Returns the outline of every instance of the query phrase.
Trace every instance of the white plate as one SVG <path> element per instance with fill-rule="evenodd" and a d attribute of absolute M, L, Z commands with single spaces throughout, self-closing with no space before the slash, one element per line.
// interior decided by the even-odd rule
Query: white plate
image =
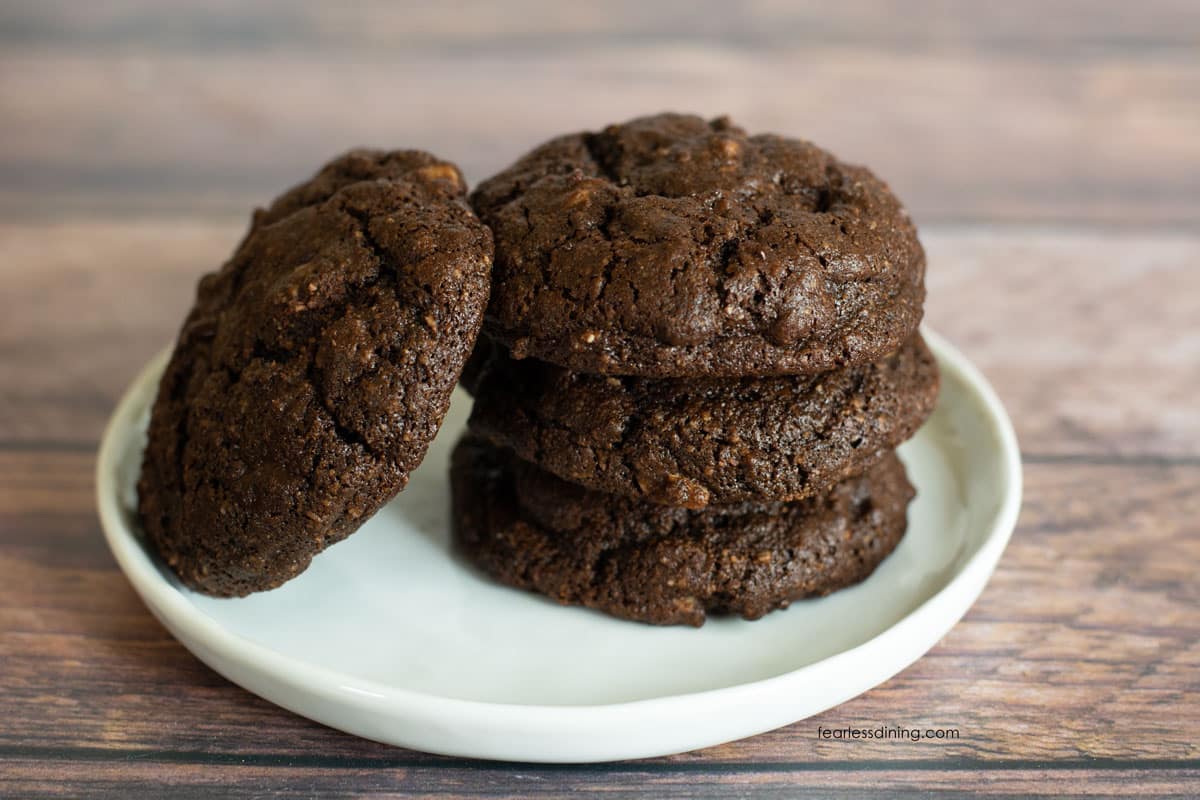
<path fill-rule="evenodd" d="M 919 496 L 909 508 L 909 531 L 897 549 L 866 582 L 823 599 L 798 602 L 757 622 L 714 618 L 701 629 L 663 628 L 626 622 L 493 584 L 460 561 L 449 548 L 447 457 L 464 424 L 471 400 L 458 396 L 440 434 L 405 492 L 350 538 L 317 557 L 305 574 L 276 590 L 242 599 L 214 599 L 183 588 L 143 547 L 132 509 L 148 411 L 167 353 L 153 360 L 127 391 L 108 426 L 99 453 L 97 481 L 100 518 L 115 558 L 151 611 L 197 657 L 237 684 L 298 714 L 363 737 L 430 752 L 481 758 L 549 762 L 601 761 L 662 755 L 718 744 L 780 727 L 835 706 L 889 679 L 932 647 L 965 614 L 989 578 L 1015 525 L 1022 489 L 1016 438 L 1004 410 L 983 377 L 941 337 L 925 332 L 943 373 L 938 408 L 916 437 L 900 449 Z"/>

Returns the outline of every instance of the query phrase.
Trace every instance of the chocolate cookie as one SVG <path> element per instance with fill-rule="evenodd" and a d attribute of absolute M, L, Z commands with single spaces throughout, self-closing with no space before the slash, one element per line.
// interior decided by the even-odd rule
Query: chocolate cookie
<path fill-rule="evenodd" d="M 915 494 L 898 459 L 891 453 L 864 475 L 840 483 L 824 495 L 793 503 L 746 503 L 694 511 L 644 503 L 594 492 L 560 480 L 477 439 L 466 438 L 453 453 L 451 474 L 455 536 L 470 560 L 501 583 L 542 593 L 561 603 L 589 606 L 623 618 L 658 624 L 703 624 L 707 613 L 736 613 L 753 620 L 798 598 L 822 595 L 865 579 L 894 548 L 906 529 L 906 506 Z"/>
<path fill-rule="evenodd" d="M 152 414 L 139 488 L 139 514 L 147 538 L 186 585 L 212 595 L 235 596 L 272 588 L 303 571 L 315 553 L 349 535 L 404 486 L 442 420 L 459 373 L 477 334 L 487 302 L 492 249 L 490 234 L 469 209 L 457 170 L 422 153 L 375 155 L 349 154 L 260 214 L 228 264 L 204 278 L 164 374 Z"/>
<path fill-rule="evenodd" d="M 708 122 L 693 116 L 662 114 L 588 133 L 564 136 L 545 143 L 476 189 L 471 202 L 496 236 L 495 285 L 484 328 L 519 358 L 532 356 L 583 372 L 654 377 L 681 377 L 813 374 L 844 366 L 866 364 L 893 352 L 915 331 L 922 315 L 925 259 L 912 222 L 888 187 L 865 168 L 847 165 L 808 142 L 766 134 L 751 136 L 725 118 Z"/>
<path fill-rule="evenodd" d="M 587 375 L 531 359 L 513 360 L 498 346 L 473 378 L 476 398 L 469 425 L 473 432 L 562 478 L 596 490 L 691 508 L 753 500 L 794 500 L 818 494 L 847 477 L 861 473 L 913 434 L 935 407 L 939 377 L 934 359 L 918 333 L 894 353 L 876 362 L 808 377 L 658 379 Z"/>

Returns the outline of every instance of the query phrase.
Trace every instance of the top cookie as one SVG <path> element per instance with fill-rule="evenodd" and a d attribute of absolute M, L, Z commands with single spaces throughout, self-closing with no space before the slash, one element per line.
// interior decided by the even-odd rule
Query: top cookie
<path fill-rule="evenodd" d="M 810 374 L 873 361 L 897 349 L 919 325 L 924 294 L 924 255 L 910 219 L 886 185 L 864 168 L 847 165 L 810 143 L 768 134 L 751 136 L 725 118 L 707 122 L 696 116 L 662 114 L 608 127 L 602 132 L 567 135 L 545 143 L 478 187 L 471 203 L 496 236 L 495 282 L 484 328 L 518 357 L 533 356 L 582 372 L 668 377 Z"/>
<path fill-rule="evenodd" d="M 259 214 L 229 263 L 203 279 L 162 380 L 152 414 L 139 489 L 139 512 L 146 536 L 185 584 L 213 595 L 240 595 L 277 586 L 302 571 L 315 553 L 350 534 L 403 487 L 440 424 L 458 375 L 477 335 L 487 301 L 492 250 L 490 234 L 469 209 L 457 169 L 424 153 L 352 153 L 345 156 Z"/>

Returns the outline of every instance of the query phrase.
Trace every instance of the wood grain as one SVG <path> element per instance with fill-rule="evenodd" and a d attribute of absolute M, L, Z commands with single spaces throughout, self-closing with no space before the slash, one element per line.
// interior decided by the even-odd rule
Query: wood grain
<path fill-rule="evenodd" d="M 359 4 L 352 10 L 320 2 L 45 0 L 0 6 L 0 654 L 0 796 L 261 797 L 653 795 L 657 797 L 1200 796 L 1200 405 L 1200 5 L 1184 0 L 968 4 L 937 0 L 691 2 Z M 1025 460 L 1026 499 L 1017 532 L 994 578 L 973 610 L 927 656 L 881 687 L 811 720 L 744 741 L 663 759 L 581 767 L 494 764 L 424 755 L 353 738 L 292 715 L 233 686 L 197 662 L 143 608 L 105 549 L 92 505 L 94 450 L 108 412 L 143 362 L 173 337 L 201 274 L 219 265 L 242 232 L 249 210 L 349 145 L 426 146 L 459 161 L 476 181 L 547 135 L 667 108 L 732 114 L 750 127 L 803 135 L 878 170 L 913 209 L 930 257 L 927 319 L 983 369 L 1013 415 Z M 818 738 L 817 727 L 956 727 L 955 741 L 837 741 Z"/>
<path fill-rule="evenodd" d="M 955 769 L 845 764 L 829 769 L 811 765 L 790 765 L 747 772 L 735 768 L 706 771 L 656 769 L 646 766 L 537 770 L 525 765 L 475 765 L 463 768 L 420 769 L 405 762 L 361 763 L 333 769 L 289 763 L 264 765 L 256 761 L 226 768 L 177 761 L 161 762 L 134 760 L 121 764 L 61 759 L 17 762 L 11 778 L 0 777 L 0 787 L 22 796 L 79 792 L 89 796 L 111 796 L 146 786 L 175 798 L 321 797 L 325 798 L 469 796 L 520 798 L 576 796 L 634 796 L 630 786 L 656 798 L 737 797 L 772 798 L 884 798 L 900 800 L 935 797 L 965 797 L 960 788 L 968 780 L 982 788 L 978 796 L 997 798 L 1189 797 L 1199 773 L 1194 769 L 1145 769 L 1117 767 L 1099 770 L 1082 763 L 1061 770 L 1042 763 L 989 773 L 983 783 L 967 763 Z"/>
<path fill-rule="evenodd" d="M 80 16 L 72 3 L 27 5 L 12 14 L 0 59 L 0 208 L 12 215 L 211 213 L 236 214 L 310 172 L 333 153 L 354 145 L 426 147 L 460 162 L 471 180 L 478 180 L 553 133 L 595 126 L 668 107 L 707 114 L 730 113 L 750 127 L 804 136 L 871 166 L 892 183 L 919 220 L 1058 220 L 1184 227 L 1200 216 L 1196 187 L 1200 182 L 1200 14 L 1193 3 L 1163 3 L 1138 14 L 1112 3 L 1104 14 L 1078 3 L 1051 11 L 1028 0 L 998 10 L 973 12 L 954 4 L 841 3 L 790 8 L 782 4 L 625 4 L 611 13 L 546 9 L 543 5 L 446 7 L 414 13 L 414 8 L 375 3 L 360 15 L 333 13 L 317 2 L 243 10 L 241 4 L 172 3 L 169 12 L 131 3 L 104 3 Z"/>

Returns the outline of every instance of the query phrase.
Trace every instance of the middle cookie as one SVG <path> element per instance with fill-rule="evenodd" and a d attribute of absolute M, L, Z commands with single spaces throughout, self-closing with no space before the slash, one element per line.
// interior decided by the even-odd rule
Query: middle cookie
<path fill-rule="evenodd" d="M 935 406 L 938 387 L 937 363 L 918 333 L 894 353 L 874 363 L 807 377 L 672 379 L 602 376 L 575 372 L 532 359 L 513 360 L 501 346 L 481 339 L 463 382 L 476 398 L 468 426 L 473 432 L 564 479 L 601 491 L 692 509 L 751 500 L 797 500 L 816 495 L 848 477 L 859 475 L 916 432 Z"/>

